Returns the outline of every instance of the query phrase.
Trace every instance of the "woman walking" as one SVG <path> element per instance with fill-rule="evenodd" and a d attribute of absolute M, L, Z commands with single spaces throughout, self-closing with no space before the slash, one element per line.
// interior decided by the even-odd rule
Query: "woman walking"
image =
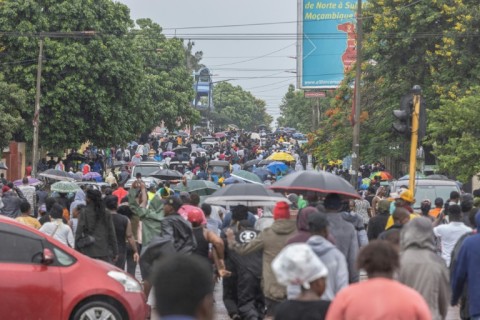
<path fill-rule="evenodd" d="M 39 230 L 40 231 L 51 236 L 57 240 L 70 247 L 74 247 L 74 238 L 72 230 L 69 225 L 65 224 L 63 221 L 63 207 L 55 202 L 50 211 L 50 217 L 51 221 L 44 223 Z"/>
<path fill-rule="evenodd" d="M 90 257 L 112 263 L 116 261 L 118 257 L 118 249 L 115 231 L 111 214 L 106 211 L 105 206 L 102 200 L 102 195 L 100 191 L 89 188 L 86 192 L 86 199 L 87 205 L 80 213 L 75 238 L 76 249 L 82 253 Z"/>

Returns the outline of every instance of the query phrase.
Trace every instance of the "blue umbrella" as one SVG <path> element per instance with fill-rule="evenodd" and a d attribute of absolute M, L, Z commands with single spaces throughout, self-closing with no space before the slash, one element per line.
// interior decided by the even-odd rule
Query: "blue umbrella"
<path fill-rule="evenodd" d="M 267 169 L 274 174 L 277 174 L 278 172 L 283 173 L 287 171 L 288 170 L 288 166 L 285 163 L 277 161 L 275 162 L 273 162 L 267 165 Z"/>
<path fill-rule="evenodd" d="M 263 181 L 267 180 L 268 176 L 271 175 L 271 172 L 268 170 L 264 168 L 257 168 L 253 170 L 254 175 L 255 174 Z"/>

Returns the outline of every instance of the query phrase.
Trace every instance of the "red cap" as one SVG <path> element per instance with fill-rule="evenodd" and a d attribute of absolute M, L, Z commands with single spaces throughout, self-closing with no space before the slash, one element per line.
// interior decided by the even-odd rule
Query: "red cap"
<path fill-rule="evenodd" d="M 188 221 L 192 223 L 193 224 L 197 224 L 199 225 L 204 224 L 206 223 L 206 219 L 204 214 L 202 210 L 199 207 L 198 210 L 189 210 L 187 214 Z"/>
<path fill-rule="evenodd" d="M 5 193 L 11 190 L 10 187 L 9 187 L 6 185 L 2 187 L 2 193 Z"/>
<path fill-rule="evenodd" d="M 290 219 L 290 215 L 289 206 L 287 202 L 281 201 L 276 204 L 273 210 L 273 216 L 275 220 L 282 219 Z"/>

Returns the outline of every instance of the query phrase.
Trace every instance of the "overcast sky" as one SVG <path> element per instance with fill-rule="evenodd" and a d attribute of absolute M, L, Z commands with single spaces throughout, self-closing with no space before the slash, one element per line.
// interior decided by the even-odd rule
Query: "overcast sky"
<path fill-rule="evenodd" d="M 279 116 L 279 104 L 289 85 L 296 83 L 294 72 L 296 68 L 296 42 L 294 38 L 296 31 L 297 9 L 295 0 L 287 0 L 283 1 L 275 0 L 182 0 L 119 0 L 131 9 L 131 19 L 149 18 L 161 25 L 167 36 L 176 34 L 186 40 L 196 37 L 194 51 L 203 51 L 204 55 L 202 62 L 214 73 L 213 81 L 219 81 L 229 79 L 238 79 L 229 81 L 235 85 L 239 85 L 267 103 L 267 111 L 275 118 Z M 291 22 L 281 24 L 253 26 L 181 29 L 187 27 L 217 26 L 264 23 L 271 22 Z M 252 40 L 252 37 L 258 37 L 260 33 L 265 34 L 280 33 L 289 35 L 273 40 L 271 35 L 265 40 Z M 248 40 L 231 40 L 232 34 L 240 34 Z M 220 33 L 229 35 L 219 37 Z M 209 39 L 198 39 L 200 37 Z"/>

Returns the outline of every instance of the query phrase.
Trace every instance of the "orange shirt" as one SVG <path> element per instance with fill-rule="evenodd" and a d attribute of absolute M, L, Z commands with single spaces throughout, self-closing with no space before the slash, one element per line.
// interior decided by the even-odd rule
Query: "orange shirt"
<path fill-rule="evenodd" d="M 356 320 L 360 319 L 379 320 L 389 319 L 404 320 L 431 320 L 432 318 L 429 308 L 423 297 L 416 291 L 396 281 L 385 278 L 374 278 L 359 283 L 353 284 L 341 290 L 335 297 L 330 306 L 325 320 Z"/>
<path fill-rule="evenodd" d="M 436 219 L 440 213 L 442 209 L 443 208 L 433 208 L 435 209 L 431 209 L 428 214 L 432 217 Z"/>

